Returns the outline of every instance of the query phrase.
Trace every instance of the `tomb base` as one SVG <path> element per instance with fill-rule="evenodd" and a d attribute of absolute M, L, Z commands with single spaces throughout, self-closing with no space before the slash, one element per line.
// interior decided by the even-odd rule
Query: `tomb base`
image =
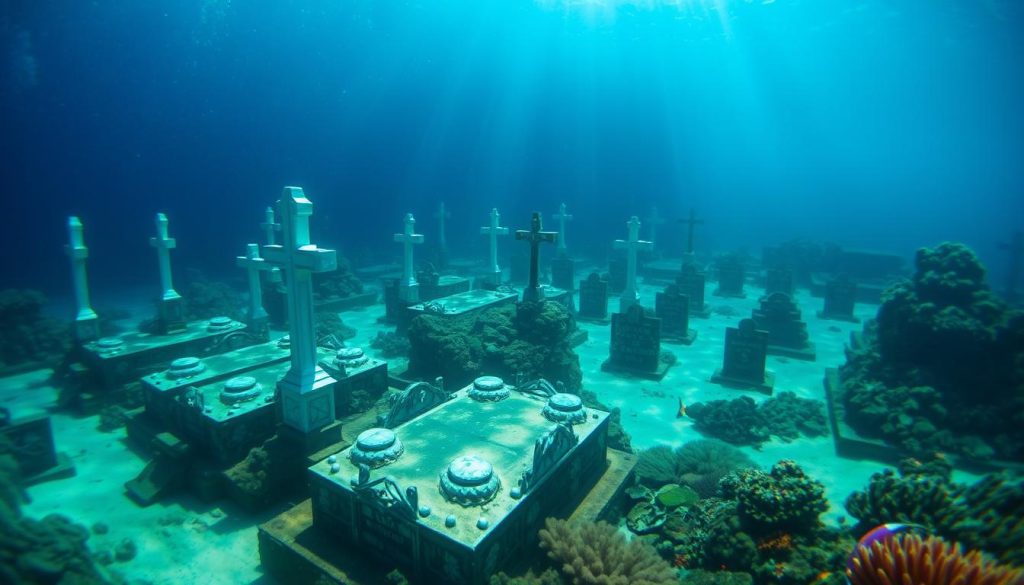
<path fill-rule="evenodd" d="M 852 323 L 861 323 L 860 319 L 852 315 L 847 314 L 827 313 L 824 311 L 818 311 L 816 314 L 819 319 L 847 322 Z"/>
<path fill-rule="evenodd" d="M 769 343 L 767 347 L 767 353 L 770 355 L 785 357 L 807 361 L 816 361 L 816 353 L 814 343 L 809 343 L 802 347 L 794 347 L 782 345 L 778 345 Z"/>
<path fill-rule="evenodd" d="M 689 328 L 684 336 L 679 334 L 662 332 L 662 341 L 664 342 L 675 343 L 689 346 L 695 342 L 698 336 L 698 332 L 695 329 Z"/>
<path fill-rule="evenodd" d="M 293 445 L 303 454 L 315 453 L 340 442 L 342 438 L 342 425 L 340 421 L 336 421 L 321 428 L 304 432 L 283 424 L 278 424 L 277 435 L 283 440 Z"/>
<path fill-rule="evenodd" d="M 775 382 L 775 377 L 774 373 L 766 371 L 763 380 L 759 382 L 758 381 L 726 375 L 721 368 L 718 368 L 710 379 L 711 382 L 725 387 L 744 390 L 750 389 L 758 391 L 768 395 L 772 395 Z"/>
<path fill-rule="evenodd" d="M 662 351 L 656 367 L 652 370 L 645 370 L 626 366 L 616 363 L 610 358 L 604 361 L 601 366 L 602 371 L 619 374 L 625 374 L 652 380 L 659 381 L 664 378 L 668 370 L 675 362 L 675 356 L 670 352 Z"/>
<path fill-rule="evenodd" d="M 690 317 L 704 318 L 705 319 L 710 318 L 712 311 L 710 304 L 704 304 L 703 307 L 698 308 L 690 307 L 689 313 Z"/>

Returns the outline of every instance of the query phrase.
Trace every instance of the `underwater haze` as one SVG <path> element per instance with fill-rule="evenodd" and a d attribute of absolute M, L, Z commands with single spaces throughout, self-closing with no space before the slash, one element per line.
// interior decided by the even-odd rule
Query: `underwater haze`
<path fill-rule="evenodd" d="M 531 209 L 551 214 L 563 200 L 576 212 L 574 244 L 605 250 L 631 214 L 645 216 L 654 204 L 667 216 L 681 216 L 694 206 L 707 220 L 702 249 L 738 249 L 803 237 L 909 255 L 920 246 L 956 239 L 973 246 L 996 280 L 1006 260 L 997 246 L 1024 222 L 1022 41 L 1023 5 L 1003 0 L 767 0 L 417 2 L 168 0 L 143 2 L 2 0 L 2 166 L 2 286 L 30 286 L 66 294 L 65 217 L 79 214 L 85 222 L 94 286 L 153 281 L 156 269 L 148 243 L 155 211 L 166 212 L 181 243 L 174 261 L 214 273 L 237 272 L 230 264 L 248 241 L 258 241 L 262 211 L 287 184 L 302 185 L 316 205 L 315 234 L 352 255 L 363 249 L 397 256 L 390 238 L 410 210 L 425 224 L 440 199 L 456 212 L 449 238 L 484 252 L 476 232 L 494 205 L 513 228 L 525 226 Z M 662 238 L 683 245 L 680 233 Z"/>

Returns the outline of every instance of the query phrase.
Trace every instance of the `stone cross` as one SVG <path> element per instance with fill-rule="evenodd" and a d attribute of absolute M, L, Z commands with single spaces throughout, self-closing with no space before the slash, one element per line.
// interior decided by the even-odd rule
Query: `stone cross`
<path fill-rule="evenodd" d="M 99 338 L 98 317 L 91 306 L 87 280 L 86 261 L 88 257 L 88 248 L 84 245 L 83 226 L 79 218 L 75 216 L 70 216 L 68 221 L 69 237 L 69 243 L 65 248 L 71 264 L 72 278 L 77 309 L 75 321 L 75 331 L 76 339 L 81 343 Z"/>
<path fill-rule="evenodd" d="M 414 303 L 418 301 L 418 283 L 415 277 L 414 266 L 413 245 L 422 244 L 424 240 L 424 235 L 414 233 L 415 220 L 412 213 L 407 213 L 404 220 L 404 233 L 394 234 L 393 241 L 404 244 L 404 257 L 402 278 L 399 289 L 399 299 L 407 303 Z"/>
<path fill-rule="evenodd" d="M 625 287 L 620 298 L 620 313 L 625 313 L 630 307 L 639 303 L 639 295 L 636 285 L 636 259 L 638 251 L 650 251 L 653 246 L 652 242 L 639 240 L 639 231 L 642 223 L 635 215 L 627 222 L 628 230 L 628 240 L 615 240 L 614 245 L 615 249 L 622 249 L 626 251 L 627 259 L 627 271 Z"/>
<path fill-rule="evenodd" d="M 553 243 L 557 240 L 558 232 L 550 232 L 542 231 L 542 220 L 539 212 L 533 212 L 530 230 L 517 230 L 515 234 L 516 240 L 527 240 L 531 246 L 530 271 L 529 284 L 523 293 L 523 302 L 543 300 L 544 297 L 539 285 L 539 245 L 543 242 L 549 242 Z"/>
<path fill-rule="evenodd" d="M 501 269 L 498 264 L 497 247 L 497 237 L 509 234 L 509 228 L 500 226 L 500 215 L 497 209 L 493 208 L 490 214 L 490 226 L 480 227 L 480 234 L 489 236 L 489 256 L 491 284 L 496 285 L 501 284 Z"/>
<path fill-rule="evenodd" d="M 652 207 L 651 212 L 649 217 L 645 218 L 645 220 L 650 227 L 650 240 L 653 245 L 657 245 L 657 234 L 658 226 L 665 223 L 666 220 L 659 215 L 657 207 Z"/>
<path fill-rule="evenodd" d="M 334 423 L 334 380 L 318 365 L 314 317 L 312 273 L 330 272 L 337 268 L 336 251 L 320 248 L 310 242 L 309 221 L 312 211 L 312 204 L 300 187 L 286 187 L 278 204 L 282 222 L 282 245 L 264 245 L 263 252 L 266 262 L 277 266 L 287 273 L 287 301 L 291 355 L 290 369 L 277 385 L 281 393 L 283 420 L 286 425 L 308 435 Z"/>
<path fill-rule="evenodd" d="M 248 315 L 248 327 L 258 333 L 263 331 L 267 325 L 268 315 L 262 304 L 262 286 L 259 272 L 279 270 L 260 257 L 259 245 L 251 242 L 247 247 L 247 255 L 236 257 L 236 265 L 247 270 L 250 300 Z"/>
<path fill-rule="evenodd" d="M 265 221 L 260 224 L 265 233 L 266 245 L 275 245 L 276 241 L 276 232 L 281 231 L 281 225 L 275 221 L 275 213 L 272 207 L 268 206 L 265 211 Z"/>
<path fill-rule="evenodd" d="M 687 249 L 684 255 L 683 265 L 694 263 L 694 240 L 695 226 L 704 224 L 704 221 L 696 218 L 695 210 L 691 207 L 688 219 L 684 220 L 679 220 L 680 223 L 686 223 L 688 227 L 688 232 Z"/>
<path fill-rule="evenodd" d="M 160 299 L 159 323 L 161 332 L 167 334 L 183 330 L 185 328 L 183 303 L 180 294 L 174 290 L 170 260 L 170 250 L 176 248 L 176 239 L 168 236 L 168 220 L 165 214 L 157 213 L 155 221 L 157 236 L 150 239 L 150 245 L 157 249 L 162 293 Z"/>
<path fill-rule="evenodd" d="M 446 250 L 446 220 L 450 218 L 451 216 L 450 212 L 446 210 L 443 200 L 439 205 L 438 211 L 434 212 L 434 218 L 438 220 L 439 228 L 439 245 L 442 250 Z"/>
<path fill-rule="evenodd" d="M 553 218 L 559 221 L 559 227 L 557 247 L 558 254 L 563 257 L 567 252 L 566 245 L 566 222 L 573 220 L 573 215 L 566 213 L 566 204 L 562 202 L 558 213 L 554 214 Z"/>

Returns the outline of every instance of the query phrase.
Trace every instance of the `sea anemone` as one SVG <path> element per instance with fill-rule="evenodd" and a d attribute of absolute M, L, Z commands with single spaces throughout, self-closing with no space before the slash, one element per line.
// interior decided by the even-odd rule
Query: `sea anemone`
<path fill-rule="evenodd" d="M 868 546 L 858 545 L 848 565 L 846 573 L 851 585 L 1024 585 L 1024 572 L 998 563 L 986 557 L 978 551 L 963 552 L 959 544 L 947 542 L 938 537 L 930 536 L 924 539 L 914 534 L 901 534 L 894 537 L 873 542 Z"/>

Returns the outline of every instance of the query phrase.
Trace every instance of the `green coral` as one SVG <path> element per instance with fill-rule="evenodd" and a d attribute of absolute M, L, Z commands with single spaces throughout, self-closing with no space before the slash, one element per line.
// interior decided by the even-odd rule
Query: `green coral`
<path fill-rule="evenodd" d="M 807 533 L 820 527 L 819 515 L 828 509 L 828 503 L 824 495 L 824 486 L 819 482 L 807 476 L 799 465 L 791 460 L 781 460 L 775 464 L 768 473 L 758 470 L 742 470 L 726 476 L 719 485 L 723 496 L 737 500 L 737 511 L 746 531 L 759 536 L 781 531 L 789 533 Z"/>

